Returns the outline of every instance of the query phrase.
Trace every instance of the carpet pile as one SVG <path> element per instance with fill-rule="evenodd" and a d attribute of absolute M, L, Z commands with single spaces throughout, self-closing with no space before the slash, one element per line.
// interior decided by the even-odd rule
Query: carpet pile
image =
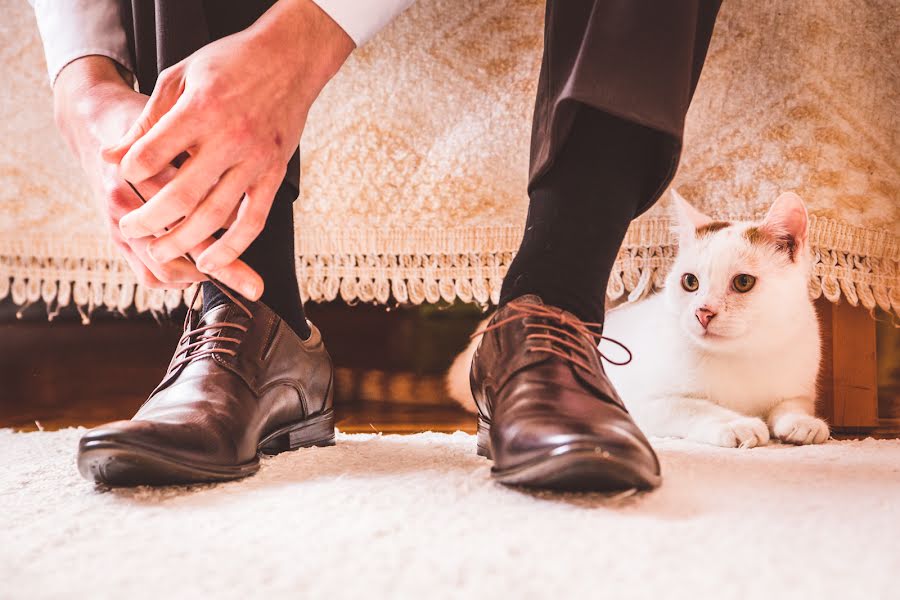
<path fill-rule="evenodd" d="M 47 433 L 0 433 L 0 598 L 120 597 L 481 598 L 895 598 L 900 588 L 900 441 L 847 441 L 800 448 L 775 445 L 746 451 L 714 448 L 678 440 L 653 440 L 663 463 L 665 483 L 656 493 L 624 497 L 516 491 L 491 482 L 488 461 L 475 455 L 475 438 L 463 433 L 402 436 L 339 435 L 337 447 L 303 450 L 266 459 L 259 474 L 246 480 L 217 485 L 107 490 L 82 481 L 74 466 L 74 451 L 81 429 Z"/>

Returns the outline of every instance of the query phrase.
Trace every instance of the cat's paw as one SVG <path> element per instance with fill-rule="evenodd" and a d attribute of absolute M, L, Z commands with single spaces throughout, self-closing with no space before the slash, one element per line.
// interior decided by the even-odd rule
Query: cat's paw
<path fill-rule="evenodd" d="M 731 448 L 749 448 L 766 445 L 769 441 L 769 430 L 765 422 L 758 418 L 752 417 L 739 417 L 726 421 L 722 421 L 706 424 L 698 433 L 697 439 L 710 444 Z"/>
<path fill-rule="evenodd" d="M 799 413 L 789 413 L 777 417 L 772 424 L 772 435 L 783 442 L 796 445 L 819 444 L 824 443 L 829 437 L 830 433 L 828 425 L 823 420 L 807 414 Z"/>

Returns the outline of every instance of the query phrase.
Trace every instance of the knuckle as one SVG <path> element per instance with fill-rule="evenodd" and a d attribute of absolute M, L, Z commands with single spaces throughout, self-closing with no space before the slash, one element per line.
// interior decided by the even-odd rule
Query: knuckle
<path fill-rule="evenodd" d="M 114 208 L 124 208 L 127 203 L 125 194 L 121 189 L 117 188 L 108 189 L 105 193 L 107 205 Z"/>
<path fill-rule="evenodd" d="M 210 204 L 208 215 L 211 223 L 220 226 L 227 222 L 230 216 L 232 211 L 230 206 L 223 202 L 216 202 Z"/>
<path fill-rule="evenodd" d="M 194 238 L 197 236 L 186 230 L 180 230 L 176 229 L 175 232 L 169 235 L 170 239 L 168 247 L 171 256 L 180 257 L 184 256 L 195 244 Z"/>
<path fill-rule="evenodd" d="M 125 168 L 126 172 L 135 168 L 142 170 L 148 170 L 153 168 L 158 163 L 156 152 L 151 148 L 147 146 L 138 146 L 127 158 Z"/>
<path fill-rule="evenodd" d="M 171 84 L 176 78 L 175 70 L 172 65 L 162 70 L 159 74 L 157 78 L 157 86 L 167 86 Z"/>
<path fill-rule="evenodd" d="M 163 282 L 168 283 L 173 283 L 179 279 L 178 269 L 167 264 L 163 264 L 158 267 L 157 272 L 157 278 Z"/>
<path fill-rule="evenodd" d="M 247 230 L 252 233 L 254 238 L 263 230 L 266 221 L 265 216 L 261 213 L 255 212 L 247 215 L 247 217 L 245 221 Z"/>
<path fill-rule="evenodd" d="M 218 270 L 224 270 L 229 268 L 228 265 L 238 257 L 240 253 L 226 240 L 219 242 L 214 252 L 216 257 L 221 264 L 225 264 L 226 265 Z"/>
<path fill-rule="evenodd" d="M 194 110 L 199 113 L 204 113 L 208 115 L 211 113 L 216 113 L 220 110 L 221 104 L 219 96 L 216 90 L 218 86 L 215 81 L 211 81 L 191 96 L 191 103 Z"/>
<path fill-rule="evenodd" d="M 170 201 L 175 209 L 181 214 L 188 214 L 199 203 L 202 198 L 202 193 L 194 186 L 183 186 L 175 193 L 171 197 Z"/>
<path fill-rule="evenodd" d="M 160 257 L 167 256 L 167 253 L 175 249 L 176 245 L 175 240 L 172 239 L 173 235 L 168 235 L 163 238 L 159 238 L 155 241 L 148 243 L 146 247 L 147 253 L 154 262 L 161 264 L 163 264 L 168 261 L 161 260 Z"/>
<path fill-rule="evenodd" d="M 105 204 L 108 217 L 112 224 L 118 229 L 119 221 L 133 209 L 123 198 L 114 196 L 107 196 Z"/>
<path fill-rule="evenodd" d="M 283 161 L 279 161 L 272 166 L 263 177 L 262 181 L 267 183 L 273 187 L 276 192 L 285 176 L 287 171 L 287 164 Z"/>
<path fill-rule="evenodd" d="M 191 246 L 191 235 L 185 231 L 180 231 L 177 227 L 174 232 L 167 234 L 167 238 L 165 248 L 169 256 L 179 257 L 186 253 Z"/>
<path fill-rule="evenodd" d="M 192 209 L 193 205 L 186 196 L 180 194 L 174 195 L 168 200 L 169 205 L 167 208 L 167 220 L 174 222 L 183 217 L 189 215 Z M 170 223 L 165 226 L 169 227 L 173 226 L 173 223 Z"/>
<path fill-rule="evenodd" d="M 169 87 L 180 86 L 184 73 L 184 66 L 183 62 L 178 62 L 162 70 L 157 79 L 157 87 Z"/>
<path fill-rule="evenodd" d="M 213 99 L 221 97 L 234 89 L 233 82 L 227 73 L 222 68 L 217 60 L 207 59 L 194 60 L 191 64 L 192 74 L 199 85 L 196 89 L 201 93 L 204 93 Z"/>

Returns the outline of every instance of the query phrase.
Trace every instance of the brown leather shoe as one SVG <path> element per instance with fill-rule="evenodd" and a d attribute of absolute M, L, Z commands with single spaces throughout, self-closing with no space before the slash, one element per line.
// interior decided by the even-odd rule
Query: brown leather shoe
<path fill-rule="evenodd" d="M 470 377 L 471 388 L 478 408 L 478 453 L 494 460 L 492 475 L 502 483 L 552 489 L 613 491 L 633 488 L 644 490 L 657 487 L 661 480 L 659 462 L 648 441 L 632 420 L 604 372 L 597 347 L 600 335 L 591 330 L 599 325 L 582 322 L 569 312 L 545 305 L 539 297 L 527 294 L 509 303 L 498 311 L 486 328 L 474 356 Z"/>
<path fill-rule="evenodd" d="M 273 454 L 302 447 L 334 445 L 334 418 L 332 408 L 333 367 L 318 330 L 311 324 L 312 336 L 303 341 L 265 304 L 236 301 L 214 307 L 200 318 L 190 309 L 185 320 L 185 330 L 164 378 L 132 419 L 110 423 L 89 431 L 81 440 L 77 460 L 80 473 L 87 479 L 110 485 L 152 485 L 227 480 L 251 475 L 259 469 L 259 453 Z"/>

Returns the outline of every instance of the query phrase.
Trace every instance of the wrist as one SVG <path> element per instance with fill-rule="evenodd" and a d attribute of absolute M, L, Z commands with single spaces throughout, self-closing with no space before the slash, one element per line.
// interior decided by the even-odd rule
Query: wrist
<path fill-rule="evenodd" d="M 346 32 L 312 0 L 280 0 L 247 31 L 260 43 L 286 60 L 290 68 L 316 95 L 337 72 L 355 48 L 355 44 Z"/>
<path fill-rule="evenodd" d="M 94 151 L 85 147 L 86 132 L 96 123 L 116 98 L 124 92 L 134 93 L 133 88 L 125 78 L 118 65 L 112 60 L 103 56 L 92 55 L 80 58 L 66 65 L 59 74 L 53 87 L 54 105 L 54 115 L 57 127 L 73 154 L 84 163 L 83 153 Z"/>
<path fill-rule="evenodd" d="M 115 61 L 104 56 L 90 55 L 72 61 L 60 71 L 53 88 L 55 116 L 59 127 L 64 127 L 73 115 L 82 115 L 91 117 L 103 99 L 111 94 L 120 93 L 125 90 L 133 91 L 132 85 L 125 79 L 125 75 Z"/>

